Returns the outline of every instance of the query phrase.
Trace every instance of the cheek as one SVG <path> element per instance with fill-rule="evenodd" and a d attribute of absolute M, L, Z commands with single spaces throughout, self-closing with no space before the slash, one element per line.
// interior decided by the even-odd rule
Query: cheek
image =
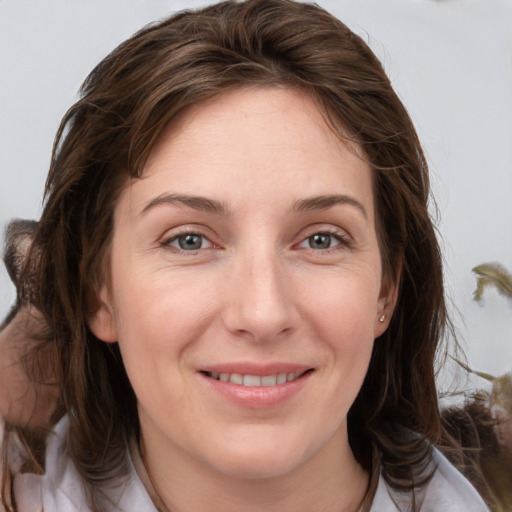
<path fill-rule="evenodd" d="M 164 282 L 157 283 L 145 282 L 134 284 L 124 291 L 116 293 L 120 300 L 116 302 L 114 311 L 120 334 L 120 341 L 137 338 L 146 342 L 155 348 L 167 348 L 171 345 L 179 345 L 186 342 L 187 338 L 192 337 L 196 331 L 201 330 L 206 318 L 210 316 L 214 305 L 208 297 L 208 291 L 194 285 L 180 287 L 178 283 L 174 282 L 168 286 Z"/>
<path fill-rule="evenodd" d="M 309 317 L 311 322 L 320 332 L 322 338 L 327 340 L 336 349 L 359 349 L 362 341 L 373 342 L 375 321 L 377 314 L 379 287 L 378 279 L 371 273 L 361 275 L 353 273 L 345 273 L 316 281 L 307 287 L 309 291 L 300 302 L 303 306 L 302 315 Z"/>
<path fill-rule="evenodd" d="M 152 385 L 176 382 L 181 373 L 172 370 L 186 364 L 187 349 L 201 336 L 215 315 L 215 304 L 210 287 L 200 285 L 201 281 L 190 283 L 189 279 L 167 278 L 163 273 L 143 274 L 125 273 L 125 279 L 114 281 L 114 314 L 119 336 L 119 343 L 125 366 L 136 393 L 138 388 L 148 388 Z"/>
<path fill-rule="evenodd" d="M 309 326 L 314 329 L 312 335 L 325 358 L 326 377 L 331 384 L 326 386 L 325 406 L 332 410 L 338 411 L 340 416 L 346 414 L 358 393 L 365 377 L 371 357 L 374 341 L 374 327 L 377 314 L 378 280 L 371 278 L 354 277 L 353 279 L 331 280 L 329 285 L 325 284 L 322 290 L 318 289 L 311 295 L 308 308 L 303 311 L 302 316 L 308 319 Z"/>

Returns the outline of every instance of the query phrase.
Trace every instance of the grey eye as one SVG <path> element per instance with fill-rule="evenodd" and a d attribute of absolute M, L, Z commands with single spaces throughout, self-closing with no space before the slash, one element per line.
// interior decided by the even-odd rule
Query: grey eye
<path fill-rule="evenodd" d="M 197 250 L 203 248 L 204 237 L 202 235 L 194 234 L 185 234 L 187 235 L 182 235 L 175 238 L 169 245 L 180 248 L 182 250 Z"/>
<path fill-rule="evenodd" d="M 332 247 L 333 239 L 334 238 L 332 235 L 325 233 L 318 233 L 308 237 L 307 241 L 310 248 L 315 249 L 327 249 Z"/>

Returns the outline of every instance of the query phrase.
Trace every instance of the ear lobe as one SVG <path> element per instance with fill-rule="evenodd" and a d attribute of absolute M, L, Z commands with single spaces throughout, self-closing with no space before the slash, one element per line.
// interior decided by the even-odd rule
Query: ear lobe
<path fill-rule="evenodd" d="M 102 286 L 102 288 L 98 298 L 98 306 L 94 313 L 90 317 L 88 322 L 89 327 L 95 336 L 102 341 L 110 343 L 118 341 L 118 335 L 115 318 L 111 305 L 109 294 L 106 286 Z"/>
<path fill-rule="evenodd" d="M 375 321 L 374 334 L 376 339 L 377 338 L 382 335 L 388 327 L 390 322 L 398 299 L 399 289 L 399 276 L 395 279 L 388 277 L 383 277 L 381 290 L 377 306 L 377 313 Z"/>

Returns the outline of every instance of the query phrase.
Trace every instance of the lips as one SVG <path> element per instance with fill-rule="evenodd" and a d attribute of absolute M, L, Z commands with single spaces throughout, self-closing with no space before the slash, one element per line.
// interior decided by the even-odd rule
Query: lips
<path fill-rule="evenodd" d="M 281 407 L 300 393 L 314 372 L 314 368 L 301 365 L 280 364 L 260 366 L 249 364 L 237 364 L 235 365 L 222 365 L 200 370 L 199 374 L 206 386 L 213 394 L 212 398 L 216 396 L 237 406 L 250 409 L 260 409 Z"/>

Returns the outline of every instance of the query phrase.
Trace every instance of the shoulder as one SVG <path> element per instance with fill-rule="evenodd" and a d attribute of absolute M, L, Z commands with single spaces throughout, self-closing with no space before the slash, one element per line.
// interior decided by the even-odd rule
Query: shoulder
<path fill-rule="evenodd" d="M 15 435 L 11 435 L 7 441 L 4 437 L 5 429 L 4 417 L 0 416 L 0 448 L 6 452 L 7 456 L 7 468 L 2 464 L 0 468 L 0 485 L 12 486 L 13 496 L 8 491 L 7 495 L 2 494 L 0 498 L 0 512 L 5 512 L 12 509 L 13 505 L 13 497 L 16 504 L 16 510 L 23 512 L 41 512 L 42 503 L 41 498 L 41 481 L 39 475 L 27 474 L 19 474 L 12 481 L 9 472 L 3 473 L 9 470 L 17 474 L 22 466 L 22 458 L 20 454 L 23 450 L 23 447 Z M 2 445 L 6 442 L 6 446 Z"/>
<path fill-rule="evenodd" d="M 465 477 L 452 466 L 448 461 L 437 449 L 433 448 L 433 463 L 436 467 L 433 477 L 425 487 L 415 493 L 415 501 L 418 510 L 422 512 L 489 512 L 487 507 L 478 493 Z M 409 512 L 412 508 L 413 493 L 407 492 L 400 492 L 389 488 L 381 475 L 372 506 L 371 512 Z"/>
<path fill-rule="evenodd" d="M 41 475 L 29 473 L 17 473 L 14 478 L 13 487 L 14 495 L 19 512 L 39 512 L 44 510 L 76 512 L 75 511 L 87 512 L 84 488 L 77 472 L 66 452 L 66 434 L 68 423 L 67 418 L 63 418 L 48 436 L 45 460 L 45 473 Z"/>
<path fill-rule="evenodd" d="M 63 418 L 57 425 L 48 442 L 44 475 L 23 474 L 17 476 L 14 487 L 16 500 L 19 505 L 19 512 L 39 512 L 43 511 L 62 512 L 92 512 L 93 508 L 88 506 L 89 500 L 83 481 L 67 452 L 66 434 L 68 426 L 67 418 Z M 149 512 L 157 512 L 154 507 L 132 464 L 130 458 L 129 473 L 112 484 L 102 487 L 98 499 L 100 507 L 103 512 L 138 512 L 142 510 Z"/>
<path fill-rule="evenodd" d="M 429 485 L 428 493 L 426 497 L 426 504 L 432 503 L 438 506 L 439 510 L 454 511 L 462 510 L 474 512 L 487 511 L 488 509 L 483 500 L 469 481 L 436 449 L 434 455 L 437 464 L 437 468 L 433 478 Z"/>

